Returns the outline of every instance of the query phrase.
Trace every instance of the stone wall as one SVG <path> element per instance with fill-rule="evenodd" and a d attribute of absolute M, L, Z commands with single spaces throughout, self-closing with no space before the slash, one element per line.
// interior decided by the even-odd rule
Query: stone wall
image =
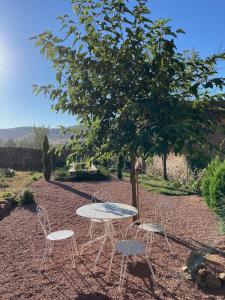
<path fill-rule="evenodd" d="M 26 171 L 26 170 L 37 171 L 41 171 L 42 169 L 42 150 L 30 149 L 24 148 L 2 147 L 0 147 L 0 168 L 13 168 L 11 169 Z"/>

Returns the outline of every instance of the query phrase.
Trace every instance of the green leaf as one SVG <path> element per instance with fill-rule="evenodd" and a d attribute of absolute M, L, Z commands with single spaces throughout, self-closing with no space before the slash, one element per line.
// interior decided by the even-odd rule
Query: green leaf
<path fill-rule="evenodd" d="M 61 83 L 62 71 L 58 71 L 56 74 L 56 80 L 60 83 Z"/>

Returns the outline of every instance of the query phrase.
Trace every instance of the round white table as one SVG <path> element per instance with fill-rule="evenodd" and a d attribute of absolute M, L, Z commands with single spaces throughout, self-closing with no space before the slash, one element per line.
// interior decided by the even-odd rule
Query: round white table
<path fill-rule="evenodd" d="M 96 219 L 101 220 L 104 225 L 104 235 L 93 240 L 83 245 L 81 252 L 82 252 L 84 246 L 86 246 L 98 240 L 103 239 L 103 242 L 95 261 L 95 269 L 97 264 L 97 263 L 103 249 L 108 238 L 114 247 L 113 227 L 112 222 L 118 220 L 127 218 L 135 216 L 138 214 L 138 210 L 133 206 L 121 203 L 107 202 L 102 203 L 94 203 L 82 206 L 76 210 L 77 215 L 90 219 Z"/>

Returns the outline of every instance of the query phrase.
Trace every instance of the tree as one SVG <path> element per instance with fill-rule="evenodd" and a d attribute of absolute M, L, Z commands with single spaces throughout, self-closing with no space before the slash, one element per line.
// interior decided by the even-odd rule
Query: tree
<path fill-rule="evenodd" d="M 76 134 L 75 138 L 69 141 L 67 145 L 75 153 L 83 149 L 89 149 L 98 155 L 109 151 L 118 156 L 122 149 L 130 157 L 131 167 L 132 204 L 137 207 L 135 165 L 137 157 L 141 154 L 147 156 L 161 151 L 163 144 L 168 145 L 172 144 L 179 150 L 186 141 L 186 137 L 191 142 L 195 136 L 204 131 L 207 123 L 204 119 L 210 98 L 201 99 L 197 94 L 198 89 L 210 88 L 216 85 L 223 86 L 223 78 L 215 80 L 203 77 L 205 64 L 223 57 L 222 55 L 201 61 L 188 58 L 181 53 L 176 52 L 175 40 L 178 34 L 184 32 L 179 29 L 173 32 L 164 19 L 153 21 L 148 17 L 150 13 L 145 0 L 132 1 L 130 6 L 124 0 L 104 1 L 80 0 L 72 1 L 74 11 L 79 22 L 79 28 L 75 21 L 66 15 L 59 18 L 62 23 L 62 28 L 66 30 L 65 36 L 55 36 L 51 31 L 47 31 L 34 37 L 36 44 L 47 59 L 51 60 L 56 71 L 57 85 L 34 86 L 35 93 L 44 92 L 53 102 L 53 107 L 58 111 L 67 111 L 75 115 L 81 123 L 87 130 Z M 197 133 L 190 135 L 194 129 Z M 191 131 L 192 124 L 195 128 Z"/>
<path fill-rule="evenodd" d="M 43 148 L 43 161 L 44 173 L 44 177 L 46 181 L 49 181 L 51 177 L 51 155 L 49 151 L 49 144 L 47 136 L 44 137 Z"/>
<path fill-rule="evenodd" d="M 224 95 L 218 91 L 222 90 L 224 85 L 224 78 L 218 77 L 217 62 L 225 58 L 224 53 L 210 56 L 203 60 L 196 51 L 186 51 L 181 54 L 169 51 L 164 54 L 164 60 L 166 59 L 167 63 L 160 67 L 160 76 L 163 80 L 159 82 L 160 91 L 163 91 L 158 99 L 158 104 L 161 110 L 156 110 L 155 116 L 159 121 L 154 146 L 154 152 L 162 157 L 163 169 L 163 178 L 167 180 L 166 164 L 167 156 L 171 152 L 186 154 L 191 152 L 196 146 L 204 151 L 212 150 L 212 145 L 215 153 L 216 146 L 211 144 L 209 137 L 212 134 L 221 126 L 221 119 L 223 118 L 225 105 L 224 100 Z M 171 61 L 175 67 L 171 68 Z M 174 72 L 172 77 L 171 70 Z M 178 64 L 178 69 L 175 64 Z M 167 83 L 165 85 L 165 78 Z"/>
<path fill-rule="evenodd" d="M 32 141 L 33 147 L 31 148 L 38 149 L 42 149 L 44 140 L 45 140 L 45 137 L 48 136 L 49 132 L 49 127 L 43 126 L 45 125 L 39 126 L 34 125 L 33 128 L 32 137 Z"/>
<path fill-rule="evenodd" d="M 33 139 L 29 137 L 27 138 L 19 139 L 16 141 L 16 145 L 17 147 L 26 148 L 35 148 L 34 146 Z"/>
<path fill-rule="evenodd" d="M 4 146 L 7 147 L 16 147 L 16 143 L 13 139 L 9 139 L 5 141 Z"/>

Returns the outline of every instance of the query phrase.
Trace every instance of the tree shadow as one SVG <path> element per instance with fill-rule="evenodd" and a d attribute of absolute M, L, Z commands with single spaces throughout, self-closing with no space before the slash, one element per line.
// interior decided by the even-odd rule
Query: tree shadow
<path fill-rule="evenodd" d="M 74 300 L 111 300 L 112 298 L 108 296 L 101 293 L 96 292 L 94 293 L 87 294 L 83 293 L 77 294 L 79 295 L 75 297 Z"/>
<path fill-rule="evenodd" d="M 11 212 L 18 206 L 14 203 L 8 208 L 0 211 L 0 221 L 11 214 Z"/>
<path fill-rule="evenodd" d="M 54 181 L 50 181 L 51 184 L 55 185 L 64 189 L 72 193 L 77 195 L 90 201 L 91 201 L 92 197 L 92 195 L 86 193 L 76 189 L 70 186 L 63 183 Z"/>
<path fill-rule="evenodd" d="M 36 203 L 31 203 L 33 204 L 25 204 L 18 206 L 19 209 L 28 210 L 30 212 L 34 214 L 36 213 L 36 209 L 37 205 Z"/>

